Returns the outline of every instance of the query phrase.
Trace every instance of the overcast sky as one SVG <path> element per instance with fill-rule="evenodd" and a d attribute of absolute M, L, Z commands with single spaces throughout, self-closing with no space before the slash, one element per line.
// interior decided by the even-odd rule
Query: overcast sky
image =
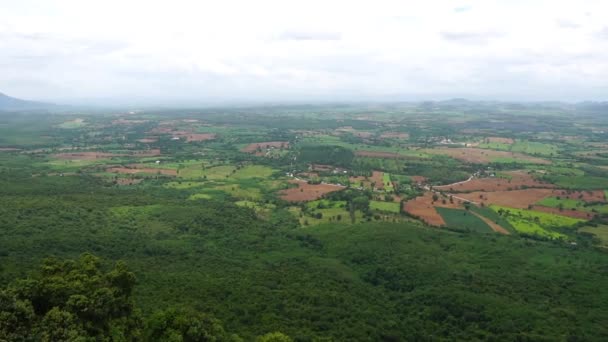
<path fill-rule="evenodd" d="M 253 0 L 242 1 L 64 0 L 0 0 L 0 91 L 21 98 L 69 102 L 88 100 L 114 100 L 134 98 L 159 102 L 203 102 L 209 100 L 251 100 L 290 101 L 382 99 L 441 99 L 451 97 L 509 100 L 608 100 L 608 1 L 461 0 L 441 1 L 325 1 Z"/>

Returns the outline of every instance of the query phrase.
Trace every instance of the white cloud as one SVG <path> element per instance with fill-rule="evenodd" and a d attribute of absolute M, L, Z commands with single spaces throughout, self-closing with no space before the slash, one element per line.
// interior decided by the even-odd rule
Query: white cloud
<path fill-rule="evenodd" d="M 171 100 L 239 99 L 288 100 L 342 99 L 402 95 L 405 99 L 423 95 L 540 99 L 601 99 L 608 87 L 608 41 L 604 13 L 608 13 L 608 2 L 578 1 L 439 0 L 433 1 L 292 1 L 286 0 L 234 1 L 160 1 L 0 0 L 0 91 L 22 97 L 41 99 L 144 97 Z"/>

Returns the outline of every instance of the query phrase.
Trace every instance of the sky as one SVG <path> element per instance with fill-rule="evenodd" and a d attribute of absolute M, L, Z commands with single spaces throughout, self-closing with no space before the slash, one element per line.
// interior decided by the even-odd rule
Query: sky
<path fill-rule="evenodd" d="M 0 0 L 0 92 L 21 98 L 67 103 L 135 101 L 160 104 L 199 103 L 218 101 L 297 101 L 424 100 L 460 97 L 485 100 L 563 101 L 608 100 L 608 1 L 464 0 L 391 1 L 291 0 L 220 1 L 88 0 Z"/>

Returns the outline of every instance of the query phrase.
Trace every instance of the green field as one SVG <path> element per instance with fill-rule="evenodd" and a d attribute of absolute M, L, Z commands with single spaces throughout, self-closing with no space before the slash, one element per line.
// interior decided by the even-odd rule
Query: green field
<path fill-rule="evenodd" d="M 483 148 L 497 150 L 508 151 L 511 149 L 512 145 L 510 144 L 494 142 L 483 142 L 478 145 L 479 148 Z"/>
<path fill-rule="evenodd" d="M 519 152 L 527 154 L 543 156 L 550 156 L 557 155 L 559 151 L 558 147 L 552 144 L 537 142 L 526 140 L 518 140 L 513 144 L 499 143 L 497 142 L 491 143 L 484 142 L 479 144 L 478 147 L 483 148 L 504 151 Z"/>
<path fill-rule="evenodd" d="M 570 227 L 582 222 L 584 222 L 584 220 L 543 212 L 522 209 L 518 209 L 491 205 L 490 208 L 498 213 L 501 211 L 508 213 L 505 216 L 508 221 L 517 231 L 528 234 L 534 234 L 554 238 L 565 238 L 564 234 L 552 230 L 552 228 L 561 228 Z"/>
<path fill-rule="evenodd" d="M 531 141 L 517 141 L 511 146 L 510 150 L 514 152 L 520 152 L 528 154 L 545 156 L 549 156 L 558 155 L 559 151 L 558 147 L 552 144 L 549 144 Z"/>
<path fill-rule="evenodd" d="M 588 190 L 603 189 L 608 188 L 608 177 L 588 176 L 570 176 L 561 175 L 557 176 L 551 176 L 547 177 L 551 182 L 561 187 L 569 189 Z"/>
<path fill-rule="evenodd" d="M 391 176 L 390 174 L 385 172 L 384 174 L 383 172 L 383 178 L 384 190 L 387 192 L 392 192 L 395 190 L 391 181 Z"/>
<path fill-rule="evenodd" d="M 584 227 L 580 229 L 579 230 L 579 231 L 589 233 L 594 235 L 599 241 L 599 245 L 603 247 L 608 248 L 608 225 L 599 225 L 601 226 L 593 227 Z"/>
<path fill-rule="evenodd" d="M 515 228 L 509 223 L 509 221 L 495 211 L 490 208 L 486 207 L 470 206 L 470 210 L 494 222 L 509 231 L 514 232 Z"/>
<path fill-rule="evenodd" d="M 82 119 L 75 119 L 73 120 L 67 121 L 62 123 L 58 125 L 59 128 L 66 129 L 73 129 L 80 128 L 86 125 L 86 122 Z"/>
<path fill-rule="evenodd" d="M 209 199 L 212 199 L 213 197 L 212 195 L 204 193 L 196 193 L 198 194 L 194 194 L 188 197 L 189 200 Z"/>
<path fill-rule="evenodd" d="M 307 214 L 302 214 L 300 207 L 290 207 L 289 210 L 298 220 L 301 225 L 305 227 L 310 226 L 333 222 L 335 224 L 351 224 L 351 220 L 349 212 L 347 208 L 333 207 L 332 208 L 316 209 Z M 362 214 L 358 211 L 356 214 L 356 222 L 360 222 L 362 219 Z M 316 215 L 321 214 L 320 218 Z"/>
<path fill-rule="evenodd" d="M 306 203 L 306 206 L 311 209 L 315 209 L 334 208 L 345 208 L 347 204 L 346 201 L 333 201 L 325 199 L 321 199 L 319 200 L 311 201 Z"/>
<path fill-rule="evenodd" d="M 492 229 L 484 222 L 478 217 L 465 210 L 448 208 L 436 207 L 437 212 L 441 215 L 445 222 L 448 227 L 458 228 L 465 229 L 473 231 L 487 233 L 492 232 Z"/>
<path fill-rule="evenodd" d="M 385 211 L 383 212 L 399 213 L 400 211 L 400 203 L 396 202 L 390 202 L 374 201 L 370 201 L 370 207 L 372 210 Z"/>

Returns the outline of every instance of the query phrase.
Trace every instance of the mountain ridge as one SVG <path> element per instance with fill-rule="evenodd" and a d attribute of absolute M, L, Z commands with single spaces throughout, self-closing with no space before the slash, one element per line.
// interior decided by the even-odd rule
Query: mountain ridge
<path fill-rule="evenodd" d="M 56 105 L 48 103 L 33 101 L 25 100 L 13 97 L 0 92 L 0 111 L 26 110 L 47 109 Z"/>

